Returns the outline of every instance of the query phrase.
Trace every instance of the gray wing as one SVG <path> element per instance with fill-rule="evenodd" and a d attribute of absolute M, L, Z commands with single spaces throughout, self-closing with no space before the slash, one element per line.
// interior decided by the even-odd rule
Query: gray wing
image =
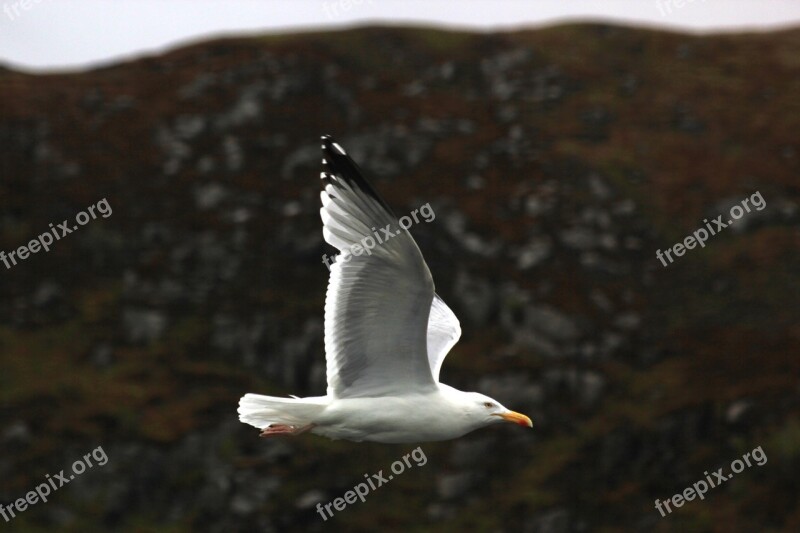
<path fill-rule="evenodd" d="M 430 367 L 434 379 L 438 382 L 441 367 L 444 359 L 450 350 L 458 341 L 461 335 L 460 323 L 452 311 L 438 295 L 434 295 L 429 316 L 427 334 L 427 348 Z"/>
<path fill-rule="evenodd" d="M 325 188 L 321 195 L 324 239 L 341 252 L 332 266 L 326 298 L 324 336 L 327 366 L 328 395 L 338 398 L 380 396 L 434 390 L 436 386 L 427 357 L 427 336 L 428 318 L 434 294 L 433 280 L 420 251 L 408 232 L 400 228 L 396 217 L 361 174 L 359 168 L 331 138 L 322 137 Z M 381 230 L 388 227 L 391 238 Z"/>

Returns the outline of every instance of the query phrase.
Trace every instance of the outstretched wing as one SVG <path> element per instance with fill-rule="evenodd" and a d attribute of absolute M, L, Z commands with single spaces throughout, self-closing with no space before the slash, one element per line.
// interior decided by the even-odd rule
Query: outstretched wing
<path fill-rule="evenodd" d="M 452 311 L 438 295 L 434 295 L 428 320 L 427 339 L 427 349 L 430 367 L 434 380 L 439 381 L 440 370 L 444 359 L 450 350 L 458 341 L 461 335 L 460 323 Z"/>
<path fill-rule="evenodd" d="M 327 136 L 322 139 L 325 187 L 321 195 L 324 239 L 341 252 L 332 266 L 326 298 L 324 336 L 327 366 L 328 394 L 334 397 L 370 397 L 432 390 L 437 387 L 429 365 L 427 343 L 428 318 L 434 294 L 433 280 L 421 253 L 411 235 L 400 227 L 396 216 L 365 179 L 357 166 L 337 143 Z"/>

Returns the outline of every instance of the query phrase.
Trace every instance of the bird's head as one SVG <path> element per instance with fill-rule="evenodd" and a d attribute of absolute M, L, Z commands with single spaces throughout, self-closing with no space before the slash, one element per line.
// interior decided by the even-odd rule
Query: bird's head
<path fill-rule="evenodd" d="M 478 393 L 473 392 L 466 393 L 462 400 L 466 408 L 467 416 L 478 426 L 485 426 L 501 422 L 510 422 L 527 427 L 532 427 L 532 422 L 529 417 L 517 412 L 508 409 L 495 400 L 485 395 Z"/>

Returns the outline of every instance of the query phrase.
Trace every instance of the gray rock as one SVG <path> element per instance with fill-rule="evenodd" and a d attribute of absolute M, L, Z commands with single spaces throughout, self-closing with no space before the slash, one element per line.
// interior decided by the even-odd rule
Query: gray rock
<path fill-rule="evenodd" d="M 567 510 L 562 508 L 546 512 L 532 521 L 525 529 L 526 533 L 566 533 L 570 531 L 570 520 Z"/>
<path fill-rule="evenodd" d="M 601 310 L 605 312 L 609 312 L 613 309 L 613 305 L 611 301 L 604 293 L 600 291 L 595 289 L 590 294 L 590 298 L 595 305 Z"/>
<path fill-rule="evenodd" d="M 737 400 L 729 405 L 726 411 L 725 416 L 726 422 L 730 424 L 737 424 L 747 417 L 752 410 L 753 404 L 748 400 Z"/>
<path fill-rule="evenodd" d="M 321 166 L 321 159 L 319 146 L 316 144 L 302 147 L 295 150 L 286 157 L 281 168 L 280 174 L 282 179 L 286 180 L 293 179 L 300 168 L 316 168 L 318 173 Z"/>
<path fill-rule="evenodd" d="M 541 404 L 544 398 L 544 392 L 542 388 L 539 384 L 531 383 L 526 376 L 518 374 L 506 374 L 499 376 L 487 376 L 481 379 L 479 383 L 478 389 L 490 396 L 496 398 L 504 404 L 512 404 L 519 405 L 536 406 Z"/>
<path fill-rule="evenodd" d="M 577 227 L 569 228 L 561 231 L 559 235 L 561 241 L 567 246 L 572 249 L 579 250 L 587 250 L 595 247 L 598 243 L 598 237 L 588 228 L 579 226 Z"/>
<path fill-rule="evenodd" d="M 641 317 L 636 312 L 631 311 L 624 313 L 617 316 L 614 320 L 614 325 L 618 328 L 623 330 L 630 331 L 638 329 L 641 323 Z"/>
<path fill-rule="evenodd" d="M 635 202 L 631 199 L 627 198 L 620 201 L 615 204 L 612 209 L 612 213 L 615 215 L 623 215 L 621 216 L 629 215 L 635 212 L 637 208 Z"/>
<path fill-rule="evenodd" d="M 539 216 L 547 212 L 548 208 L 547 204 L 544 199 L 539 197 L 535 195 L 529 195 L 526 199 L 524 205 L 524 210 L 526 214 L 533 216 Z"/>
<path fill-rule="evenodd" d="M 525 311 L 526 316 L 525 321 L 526 326 L 531 327 L 540 332 L 549 338 L 559 341 L 572 341 L 576 340 L 579 334 L 579 330 L 574 321 L 567 316 L 549 305 L 540 305 L 538 306 L 530 306 Z"/>
<path fill-rule="evenodd" d="M 584 370 L 573 368 L 551 368 L 546 371 L 543 376 L 546 384 L 552 390 L 566 390 L 572 395 L 576 397 L 583 406 L 588 407 L 596 404 L 600 398 L 605 387 L 606 380 L 602 375 L 590 370 Z"/>
<path fill-rule="evenodd" d="M 492 437 L 475 437 L 471 438 L 467 437 L 454 442 L 451 459 L 453 465 L 459 468 L 468 468 L 480 463 L 481 459 L 491 452 L 493 441 Z"/>
<path fill-rule="evenodd" d="M 295 502 L 295 507 L 302 510 L 315 507 L 317 503 L 322 502 L 324 505 L 326 496 L 321 490 L 311 490 L 302 494 Z"/>
<path fill-rule="evenodd" d="M 106 343 L 102 343 L 93 349 L 90 359 L 93 365 L 99 368 L 108 368 L 114 363 L 112 346 Z"/>
<path fill-rule="evenodd" d="M 60 285 L 52 281 L 48 280 L 39 284 L 36 289 L 32 299 L 32 303 L 34 307 L 46 307 L 58 301 L 63 298 L 64 292 Z"/>
<path fill-rule="evenodd" d="M 548 237 L 543 239 L 531 242 L 520 249 L 517 253 L 517 267 L 522 270 L 532 268 L 545 262 L 551 256 L 552 245 Z"/>
<path fill-rule="evenodd" d="M 590 190 L 595 197 L 600 200 L 606 200 L 610 198 L 613 193 L 611 189 L 597 173 L 593 173 L 589 175 L 588 181 Z"/>
<path fill-rule="evenodd" d="M 159 339 L 163 334 L 167 325 L 167 319 L 163 312 L 155 309 L 124 309 L 122 315 L 122 324 L 124 335 L 128 342 L 136 344 L 142 343 L 147 344 Z"/>
<path fill-rule="evenodd" d="M 241 126 L 258 120 L 263 111 L 262 102 L 264 95 L 270 90 L 265 81 L 258 81 L 242 89 L 238 98 L 229 109 L 221 113 L 216 117 L 214 123 L 215 127 L 218 131 L 222 131 Z"/>
<path fill-rule="evenodd" d="M 441 475 L 437 480 L 437 492 L 440 498 L 447 500 L 452 500 L 464 495 L 471 487 L 473 476 L 470 472 L 461 472 L 463 473 L 447 474 Z"/>
<path fill-rule="evenodd" d="M 244 162 L 244 153 L 240 143 L 237 138 L 229 135 L 224 138 L 223 143 L 223 149 L 225 156 L 227 169 L 231 172 L 237 172 L 242 169 Z"/>
<path fill-rule="evenodd" d="M 206 126 L 206 118 L 201 115 L 180 115 L 175 121 L 174 127 L 175 133 L 178 137 L 184 140 L 190 140 L 202 133 Z"/>
<path fill-rule="evenodd" d="M 535 332 L 526 330 L 520 330 L 515 332 L 514 339 L 515 344 L 524 347 L 531 348 L 535 354 L 541 356 L 549 358 L 554 358 L 564 354 L 555 343 L 545 338 L 541 335 Z"/>
<path fill-rule="evenodd" d="M 458 270 L 453 291 L 460 304 L 461 311 L 469 321 L 477 325 L 481 325 L 486 323 L 497 304 L 495 291 L 490 282 L 481 277 L 473 276 L 463 270 Z"/>
<path fill-rule="evenodd" d="M 222 185 L 218 183 L 206 183 L 208 184 L 199 185 L 194 188 L 195 206 L 201 210 L 208 210 L 217 208 L 219 205 L 228 195 L 227 189 Z"/>
<path fill-rule="evenodd" d="M 179 89 L 178 94 L 182 99 L 193 99 L 200 96 L 209 88 L 216 84 L 215 74 L 211 73 L 201 73 L 194 78 L 191 82 Z"/>
<path fill-rule="evenodd" d="M 22 443 L 24 444 L 30 442 L 32 436 L 30 429 L 26 423 L 22 421 L 16 421 L 9 425 L 3 430 L 1 439 L 5 444 L 18 443 Z"/>

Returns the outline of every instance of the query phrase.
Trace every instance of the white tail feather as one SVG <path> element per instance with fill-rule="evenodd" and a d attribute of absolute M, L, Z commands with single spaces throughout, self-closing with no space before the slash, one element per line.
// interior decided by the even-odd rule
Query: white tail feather
<path fill-rule="evenodd" d="M 294 426 L 304 426 L 313 422 L 324 409 L 326 404 L 324 397 L 299 398 L 283 398 L 247 393 L 240 399 L 238 411 L 240 421 L 261 429 L 265 428 L 272 424 L 282 424 Z"/>

